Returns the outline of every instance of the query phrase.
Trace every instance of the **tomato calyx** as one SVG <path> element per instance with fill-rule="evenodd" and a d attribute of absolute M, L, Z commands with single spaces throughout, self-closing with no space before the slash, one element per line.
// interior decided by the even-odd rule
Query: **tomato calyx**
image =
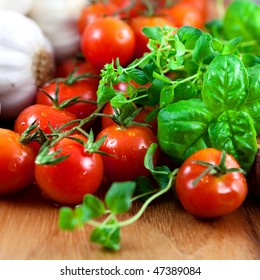
<path fill-rule="evenodd" d="M 48 138 L 47 137 L 43 130 L 38 127 L 40 125 L 38 124 L 37 123 L 37 118 L 21 135 L 19 141 L 21 143 L 25 145 L 27 145 L 35 141 L 42 145 L 42 144 L 46 142 Z"/>
<path fill-rule="evenodd" d="M 97 102 L 92 100 L 80 100 L 81 96 L 76 96 L 72 98 L 62 101 L 64 102 L 59 103 L 58 99 L 59 95 L 59 90 L 58 81 L 56 81 L 56 87 L 54 97 L 53 97 L 44 90 L 41 88 L 38 89 L 42 92 L 51 100 L 52 106 L 56 108 L 57 109 L 62 110 L 67 108 L 75 104 L 79 103 L 84 102 L 84 103 L 97 104 Z"/>
<path fill-rule="evenodd" d="M 197 160 L 194 161 L 194 163 L 207 167 L 192 183 L 193 186 L 196 186 L 203 177 L 207 175 L 213 175 L 219 177 L 220 177 L 228 173 L 235 172 L 239 172 L 245 174 L 247 173 L 241 168 L 227 168 L 226 163 L 226 152 L 224 149 L 221 154 L 221 156 L 219 164 L 212 164 L 208 162 Z"/>

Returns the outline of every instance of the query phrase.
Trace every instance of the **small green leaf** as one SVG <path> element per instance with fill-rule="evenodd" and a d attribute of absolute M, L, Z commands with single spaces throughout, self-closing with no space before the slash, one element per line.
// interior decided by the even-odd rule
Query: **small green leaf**
<path fill-rule="evenodd" d="M 222 53 L 223 55 L 227 54 L 231 54 L 235 52 L 237 50 L 240 43 L 242 39 L 242 37 L 240 36 L 235 38 L 234 38 L 227 42 L 224 46 Z"/>
<path fill-rule="evenodd" d="M 129 75 L 130 79 L 131 79 L 136 82 L 136 83 L 140 85 L 144 85 L 148 83 L 149 81 L 148 77 L 146 75 L 142 70 L 138 69 L 130 69 L 132 70 L 128 70 L 127 73 Z"/>
<path fill-rule="evenodd" d="M 158 144 L 156 143 L 152 143 L 149 147 L 146 153 L 144 160 L 144 166 L 149 170 L 152 172 L 154 171 L 154 167 L 153 158 L 156 150 L 158 146 Z"/>
<path fill-rule="evenodd" d="M 101 86 L 103 87 L 99 87 L 98 92 L 97 90 L 98 100 L 97 98 L 98 104 L 104 104 L 110 101 L 116 94 L 116 93 L 113 88 L 106 86 Z"/>
<path fill-rule="evenodd" d="M 91 218 L 91 219 L 100 217 L 101 215 L 105 213 L 105 208 L 104 204 L 100 199 L 93 195 L 89 194 L 88 194 L 84 196 L 83 203 L 82 203 L 84 207 L 87 211 L 87 213 L 86 213 L 89 219 Z"/>
<path fill-rule="evenodd" d="M 124 182 L 117 182 L 112 184 L 105 197 L 105 202 L 107 206 L 111 211 L 112 213 L 117 214 L 123 213 L 128 211 L 131 207 L 131 200 L 136 186 L 136 182 L 128 181 Z"/>
<path fill-rule="evenodd" d="M 166 86 L 162 88 L 160 95 L 160 104 L 159 102 L 160 108 L 161 108 L 166 106 L 172 103 L 174 99 L 174 86 Z"/>
<path fill-rule="evenodd" d="M 59 227 L 64 230 L 72 230 L 76 227 L 77 223 L 77 221 L 74 217 L 74 214 L 73 209 L 72 209 L 68 207 L 61 207 L 59 213 Z"/>
<path fill-rule="evenodd" d="M 103 227 L 98 227 L 93 230 L 91 234 L 90 239 L 91 241 L 101 245 L 105 248 L 113 250 L 119 250 L 120 246 L 120 228 L 115 226 L 116 227 L 106 227 L 108 228 L 101 226 Z"/>
<path fill-rule="evenodd" d="M 178 37 L 175 37 L 175 41 L 174 42 L 175 44 L 176 56 L 181 56 L 185 54 L 186 50 L 185 45 L 180 41 Z"/>
<path fill-rule="evenodd" d="M 118 94 L 112 98 L 110 102 L 112 107 L 118 108 L 122 108 L 124 105 L 128 103 L 128 101 L 126 97 L 122 94 Z"/>
<path fill-rule="evenodd" d="M 199 29 L 189 26 L 182 26 L 184 27 L 180 27 L 177 32 L 177 35 L 180 40 L 184 45 L 186 49 L 194 49 L 194 48 L 196 42 L 202 34 L 202 31 Z"/>
<path fill-rule="evenodd" d="M 200 37 L 196 42 L 194 50 L 192 54 L 193 61 L 197 64 L 199 65 L 212 55 L 214 54 L 214 51 L 212 47 L 212 37 L 211 35 L 207 33 L 203 33 Z"/>
<path fill-rule="evenodd" d="M 144 27 L 142 30 L 143 33 L 150 39 L 158 41 L 161 41 L 163 37 L 163 33 L 161 27 L 157 26 L 153 27 Z"/>
<path fill-rule="evenodd" d="M 166 166 L 158 166 L 156 167 L 155 168 L 153 174 L 154 179 L 156 180 L 162 190 L 168 186 L 169 179 L 171 175 L 171 170 Z"/>

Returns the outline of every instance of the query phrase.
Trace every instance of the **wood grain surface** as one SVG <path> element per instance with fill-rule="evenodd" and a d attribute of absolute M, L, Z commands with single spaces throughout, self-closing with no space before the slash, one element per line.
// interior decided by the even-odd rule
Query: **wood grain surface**
<path fill-rule="evenodd" d="M 80 230 L 76 230 L 72 232 L 62 231 L 58 228 L 58 208 L 44 200 L 36 187 L 32 186 L 19 193 L 14 197 L 0 197 L 0 259 L 11 260 L 76 260 L 159 260 L 163 259 L 190 260 L 198 259 L 203 260 L 209 259 L 216 260 L 260 260 L 260 198 L 249 196 L 242 207 L 232 214 L 224 217 L 212 220 L 198 220 L 184 211 L 171 192 L 151 204 L 139 221 L 122 229 L 120 250 L 116 252 L 105 250 L 89 241 L 89 235 L 92 228 L 87 226 Z M 122 218 L 133 215 L 140 205 L 135 204 L 132 211 Z"/>

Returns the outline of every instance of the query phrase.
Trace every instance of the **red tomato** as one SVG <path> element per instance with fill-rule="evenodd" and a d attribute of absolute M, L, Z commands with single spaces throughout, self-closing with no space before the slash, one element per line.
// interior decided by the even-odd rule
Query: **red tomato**
<path fill-rule="evenodd" d="M 49 125 L 54 128 L 58 128 L 67 123 L 76 119 L 75 115 L 69 112 L 63 110 L 59 110 L 49 106 L 41 104 L 34 104 L 24 109 L 18 116 L 15 121 L 14 127 L 14 131 L 21 134 L 35 121 L 38 126 L 44 133 L 48 134 L 52 132 Z M 38 152 L 40 148 L 40 143 L 34 141 L 29 144 L 36 150 L 34 151 Z M 65 127 L 62 131 L 70 130 L 75 125 L 69 125 Z"/>
<path fill-rule="evenodd" d="M 118 15 L 122 18 L 132 18 L 138 16 L 143 13 L 147 10 L 147 6 L 144 4 L 142 0 L 134 0 L 136 1 L 130 0 L 109 0 L 109 3 L 111 3 L 117 6 L 118 8 Z M 133 3 L 134 1 L 134 5 Z"/>
<path fill-rule="evenodd" d="M 98 87 L 98 81 L 94 82 L 87 80 L 78 80 L 71 84 L 64 82 L 60 82 L 52 81 L 44 84 L 41 87 L 44 91 L 48 93 L 51 97 L 55 98 L 55 92 L 58 85 L 58 105 L 65 101 L 74 98 L 78 96 L 81 97 L 78 99 L 85 101 L 90 101 L 97 102 L 97 94 L 96 94 Z M 97 105 L 92 103 L 84 102 L 80 102 L 65 108 L 63 110 L 73 113 L 78 119 L 82 119 L 87 117 L 93 113 L 97 107 Z M 52 102 L 50 98 L 40 90 L 39 90 L 36 96 L 36 104 L 42 104 L 50 106 L 56 106 Z"/>
<path fill-rule="evenodd" d="M 0 128 L 0 179 L 0 194 L 13 192 L 21 189 L 33 182 L 34 178 L 34 163 L 36 154 L 32 148 L 20 142 L 20 134 L 14 132 L 8 129 L 4 129 Z"/>
<path fill-rule="evenodd" d="M 245 199 L 248 191 L 247 182 L 242 172 L 231 172 L 224 174 L 212 174 L 208 173 L 204 176 L 194 185 L 194 182 L 207 167 L 195 161 L 203 161 L 215 165 L 219 165 L 222 152 L 213 148 L 207 148 L 194 153 L 188 158 L 184 162 L 177 173 L 175 187 L 178 198 L 185 209 L 192 214 L 199 217 L 216 217 L 228 214 L 239 208 Z M 227 154 L 226 156 L 225 163 L 227 168 L 240 168 L 239 164 L 233 156 Z"/>
<path fill-rule="evenodd" d="M 157 139 L 155 135 L 150 128 L 146 127 L 130 126 L 126 128 L 121 127 L 116 125 L 112 125 L 102 130 L 98 135 L 97 140 L 104 136 L 106 136 L 105 142 L 101 145 L 100 150 L 111 155 L 103 156 L 104 169 L 104 173 L 107 179 L 111 181 L 122 181 L 133 180 L 140 176 L 145 176 L 149 175 L 149 171 L 145 168 L 144 163 L 144 158 L 147 150 L 152 143 L 156 143 Z M 154 164 L 156 165 L 158 158 L 158 152 L 157 150 L 154 160 Z"/>
<path fill-rule="evenodd" d="M 172 16 L 172 18 L 176 25 L 176 27 L 187 26 L 191 26 L 202 29 L 204 26 L 204 20 L 203 15 L 202 15 L 200 10 L 196 9 L 192 6 L 186 3 L 181 3 L 181 2 L 177 4 L 168 9 L 168 13 L 171 18 Z"/>
<path fill-rule="evenodd" d="M 208 5 L 207 0 L 181 0 L 181 2 L 187 4 L 191 6 L 198 11 L 199 11 L 202 16 L 203 20 L 205 21 L 207 19 Z"/>
<path fill-rule="evenodd" d="M 123 66 L 127 65 L 132 59 L 135 48 L 135 40 L 134 33 L 130 26 L 122 20 L 117 18 L 111 17 L 103 17 L 96 20 L 92 23 L 87 26 L 84 31 L 81 38 L 81 49 L 87 61 L 88 61 L 98 69 L 102 69 L 105 64 L 110 63 L 114 60 L 115 62 L 118 57 L 121 65 Z"/>
<path fill-rule="evenodd" d="M 77 22 L 79 33 L 82 35 L 84 31 L 85 27 L 97 19 L 97 18 L 107 16 L 113 16 L 118 9 L 119 8 L 115 5 L 111 3 L 102 3 L 98 2 L 87 6 L 82 10 Z"/>
<path fill-rule="evenodd" d="M 74 71 L 74 76 L 78 76 L 87 73 L 95 75 L 99 75 L 100 73 L 97 69 L 88 62 L 86 61 L 84 57 L 71 57 L 59 62 L 57 66 L 56 75 L 54 76 L 59 77 L 63 77 L 65 78 Z M 95 78 L 87 78 L 94 81 L 97 79 Z"/>
<path fill-rule="evenodd" d="M 70 155 L 66 159 L 59 163 L 51 165 L 44 165 L 36 164 L 35 169 L 35 177 L 36 183 L 43 192 L 44 196 L 59 204 L 77 204 L 83 201 L 84 194 L 91 194 L 95 192 L 101 184 L 103 177 L 103 166 L 102 157 L 100 154 L 88 152 L 84 146 L 72 139 L 63 138 L 50 150 L 50 154 L 61 149 L 60 156 Z M 83 140 L 86 143 L 87 138 L 79 134 L 70 136 Z"/>
<path fill-rule="evenodd" d="M 135 50 L 135 58 L 139 58 L 142 57 L 145 52 L 149 52 L 150 51 L 148 47 L 147 46 L 149 40 L 147 36 L 142 32 L 143 27 L 147 26 L 148 27 L 161 26 L 161 27 L 165 25 L 172 26 L 174 27 L 174 24 L 165 17 L 159 16 L 147 17 L 149 16 L 140 16 L 138 17 L 132 18 L 129 22 L 129 24 L 134 31 L 135 35 L 136 42 L 137 42 Z"/>

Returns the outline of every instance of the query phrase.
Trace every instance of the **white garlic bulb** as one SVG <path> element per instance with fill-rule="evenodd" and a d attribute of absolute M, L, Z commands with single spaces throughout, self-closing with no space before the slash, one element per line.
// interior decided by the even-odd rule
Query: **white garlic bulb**
<path fill-rule="evenodd" d="M 49 41 L 43 33 L 40 28 L 33 20 L 18 12 L 3 9 L 0 13 L 0 93 L 1 113 L 0 118 L 15 118 L 26 106 L 30 105 L 34 102 L 38 87 L 39 86 L 53 77 L 54 69 L 54 56 L 53 49 Z"/>

